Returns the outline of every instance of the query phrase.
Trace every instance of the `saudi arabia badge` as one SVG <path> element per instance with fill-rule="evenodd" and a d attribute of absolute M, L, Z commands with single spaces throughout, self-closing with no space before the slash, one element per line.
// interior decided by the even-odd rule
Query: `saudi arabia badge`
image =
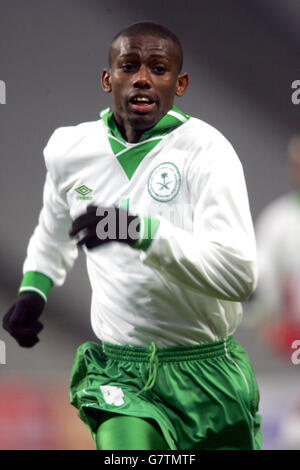
<path fill-rule="evenodd" d="M 150 195 L 156 200 L 160 202 L 166 202 L 170 201 L 175 198 L 179 191 L 181 183 L 181 176 L 179 171 L 176 165 L 170 162 L 165 162 L 160 164 L 152 170 L 148 180 L 148 190 Z"/>

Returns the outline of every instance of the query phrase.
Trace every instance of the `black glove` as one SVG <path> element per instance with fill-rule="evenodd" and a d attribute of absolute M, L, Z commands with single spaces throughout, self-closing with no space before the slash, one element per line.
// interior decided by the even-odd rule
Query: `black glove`
<path fill-rule="evenodd" d="M 23 347 L 33 347 L 39 340 L 37 335 L 43 328 L 42 322 L 37 321 L 45 306 L 45 302 L 39 294 L 29 291 L 25 292 L 21 293 L 17 300 L 5 315 L 3 319 L 3 328 L 10 333 L 11 336 L 15 338 L 19 345 Z"/>
<path fill-rule="evenodd" d="M 69 235 L 72 237 L 77 237 L 79 240 L 77 244 L 79 247 L 84 245 L 89 249 L 114 241 L 131 245 L 135 243 L 138 238 L 139 230 L 139 220 L 138 216 L 129 215 L 126 210 L 114 207 L 104 208 L 91 205 L 87 207 L 87 212 L 81 215 L 74 220 Z M 97 210 L 100 215 L 96 215 Z"/>

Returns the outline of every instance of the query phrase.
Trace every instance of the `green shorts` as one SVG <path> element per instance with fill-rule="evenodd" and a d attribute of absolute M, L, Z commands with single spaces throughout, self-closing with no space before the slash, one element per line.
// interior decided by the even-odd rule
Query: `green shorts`
<path fill-rule="evenodd" d="M 149 349 L 129 346 L 119 346 L 105 343 L 101 345 L 88 341 L 78 348 L 71 374 L 70 385 L 70 401 L 79 411 L 78 415 L 89 428 L 94 439 L 99 425 L 106 419 L 116 414 L 145 418 L 150 420 L 158 425 L 170 449 L 261 449 L 260 415 L 258 413 L 259 394 L 254 372 L 247 354 L 232 336 L 220 341 L 192 346 L 169 347 L 157 350 L 154 342 Z"/>

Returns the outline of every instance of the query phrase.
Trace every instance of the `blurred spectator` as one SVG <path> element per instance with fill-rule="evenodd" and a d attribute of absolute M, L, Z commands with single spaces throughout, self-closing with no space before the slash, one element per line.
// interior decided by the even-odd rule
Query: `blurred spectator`
<path fill-rule="evenodd" d="M 259 265 L 259 278 L 258 287 L 252 305 L 255 315 L 255 320 L 259 323 L 262 340 L 269 345 L 272 350 L 285 356 L 290 360 L 292 352 L 291 345 L 293 341 L 300 338 L 300 135 L 296 135 L 290 141 L 288 147 L 288 168 L 293 190 L 287 194 L 277 199 L 264 209 L 257 221 L 256 229 Z"/>

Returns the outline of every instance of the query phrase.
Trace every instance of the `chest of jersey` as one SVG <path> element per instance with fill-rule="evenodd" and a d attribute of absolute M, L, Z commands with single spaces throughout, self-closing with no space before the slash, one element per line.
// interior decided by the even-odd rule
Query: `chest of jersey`
<path fill-rule="evenodd" d="M 133 214 L 137 213 L 142 215 L 154 217 L 162 215 L 177 226 L 183 227 L 187 230 L 191 230 L 192 208 L 190 202 L 187 178 L 187 165 L 189 156 L 188 151 L 177 147 L 173 139 L 167 136 L 145 155 L 140 162 L 136 164 L 135 154 L 128 153 L 125 160 L 119 159 L 113 154 L 107 141 L 100 146 L 98 141 L 85 142 L 85 148 L 79 146 L 75 149 L 76 153 L 68 166 L 68 173 L 66 195 L 72 219 L 85 211 L 87 206 L 91 204 L 107 207 L 114 205 L 123 207 Z M 138 153 L 138 146 L 133 149 Z"/>

